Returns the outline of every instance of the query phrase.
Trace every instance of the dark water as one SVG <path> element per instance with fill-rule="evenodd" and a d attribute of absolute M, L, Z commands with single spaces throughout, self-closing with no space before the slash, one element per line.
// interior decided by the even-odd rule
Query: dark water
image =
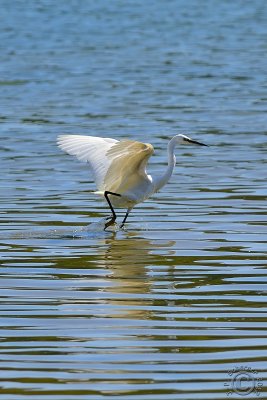
<path fill-rule="evenodd" d="M 267 237 L 266 233 L 267 55 L 267 10 L 265 1 L 138 1 L 28 1 L 1 1 L 0 65 L 1 191 L 1 263 L 0 400 L 38 399 L 53 400 L 117 399 L 126 400 L 204 399 L 249 398 L 266 398 L 267 355 L 266 340 Z M 170 182 L 161 192 L 134 210 L 125 231 L 102 232 L 103 220 L 107 212 L 106 205 L 91 194 L 94 186 L 86 167 L 58 150 L 54 142 L 59 133 L 77 133 L 118 138 L 128 137 L 153 143 L 156 153 L 151 161 L 150 172 L 159 172 L 166 167 L 166 143 L 174 134 L 184 133 L 209 144 L 209 148 L 177 148 L 178 165 Z"/>

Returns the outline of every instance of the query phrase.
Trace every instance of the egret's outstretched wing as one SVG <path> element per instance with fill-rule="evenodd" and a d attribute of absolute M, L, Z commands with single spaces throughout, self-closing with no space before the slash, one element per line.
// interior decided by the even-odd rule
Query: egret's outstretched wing
<path fill-rule="evenodd" d="M 149 180 L 145 169 L 149 157 L 153 154 L 154 150 L 152 145 L 128 140 L 118 141 L 114 139 L 88 136 L 74 135 L 62 135 L 58 137 L 58 146 L 67 153 L 76 156 L 80 161 L 88 162 L 94 174 L 96 185 L 99 191 L 104 191 L 106 190 L 121 193 L 125 192 L 128 188 L 132 187 L 142 181 Z"/>
<path fill-rule="evenodd" d="M 111 149 L 114 144 L 119 143 L 116 139 L 104 138 L 90 136 L 74 135 L 59 135 L 57 142 L 59 147 L 63 150 L 69 154 L 76 156 L 79 160 L 84 162 L 88 162 L 93 172 L 96 184 L 98 190 L 104 190 L 104 179 L 111 163 L 112 159 L 108 158 L 106 155 L 109 149 Z"/>
<path fill-rule="evenodd" d="M 106 154 L 107 158 L 111 160 L 111 162 L 104 180 L 105 189 L 113 192 L 122 193 L 137 185 L 149 180 L 146 170 L 147 162 L 150 156 L 154 153 L 154 149 L 152 145 L 130 140 L 126 140 L 118 142 L 109 149 Z"/>

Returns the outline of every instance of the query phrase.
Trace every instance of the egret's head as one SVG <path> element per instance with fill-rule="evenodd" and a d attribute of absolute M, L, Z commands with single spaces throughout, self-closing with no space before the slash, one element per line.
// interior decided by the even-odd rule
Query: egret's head
<path fill-rule="evenodd" d="M 179 134 L 174 137 L 177 144 L 192 144 L 204 146 L 209 146 L 205 144 L 192 139 L 182 134 Z"/>

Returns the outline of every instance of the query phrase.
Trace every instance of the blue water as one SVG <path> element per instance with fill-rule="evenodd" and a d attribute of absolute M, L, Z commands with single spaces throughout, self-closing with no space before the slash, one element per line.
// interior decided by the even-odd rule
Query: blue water
<path fill-rule="evenodd" d="M 125 400 L 194 400 L 266 397 L 266 299 L 267 277 L 266 231 L 267 57 L 267 8 L 264 0 L 208 1 L 187 0 L 159 1 L 42 1 L 28 2 L 3 0 L 1 4 L 0 122 L 1 173 L 0 178 L 1 265 L 0 328 L 0 399 L 88 400 L 116 399 Z M 130 138 L 152 143 L 156 150 L 148 168 L 151 173 L 159 173 L 166 168 L 166 148 L 168 140 L 177 133 L 186 133 L 195 139 L 210 144 L 209 148 L 177 148 L 177 166 L 170 182 L 161 192 L 133 210 L 125 230 L 103 232 L 103 221 L 108 212 L 106 205 L 90 193 L 95 187 L 87 167 L 56 148 L 56 136 L 63 133 L 95 135 L 119 139 Z M 243 385 L 238 386 L 238 371 L 247 374 Z"/>

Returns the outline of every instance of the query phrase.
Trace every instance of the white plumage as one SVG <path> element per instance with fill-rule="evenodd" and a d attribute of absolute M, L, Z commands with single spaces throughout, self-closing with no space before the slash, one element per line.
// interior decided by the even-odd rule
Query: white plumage
<path fill-rule="evenodd" d="M 174 153 L 174 149 L 177 144 L 192 144 L 205 145 L 199 142 L 193 140 L 184 135 L 177 135 L 172 138 L 168 145 L 168 168 L 163 176 L 153 179 L 146 171 L 147 162 L 154 150 L 152 145 L 130 140 L 125 140 L 119 141 L 114 139 L 89 136 L 73 135 L 62 135 L 58 137 L 58 146 L 67 153 L 75 156 L 81 161 L 88 163 L 93 173 L 97 188 L 96 193 L 104 195 L 112 211 L 112 218 L 106 224 L 105 228 L 115 222 L 116 216 L 113 206 L 127 208 L 127 212 L 121 226 L 123 226 L 130 211 L 136 204 L 141 202 L 160 189 L 169 179 L 172 174 L 176 159 Z"/>
<path fill-rule="evenodd" d="M 89 164 L 94 175 L 95 180 L 98 190 L 104 190 L 104 180 L 109 166 L 112 160 L 107 157 L 107 152 L 114 144 L 119 143 L 116 139 L 104 138 L 90 136 L 72 135 L 60 135 L 57 142 L 60 148 L 69 154 L 77 157 L 80 161 L 89 163 Z"/>

